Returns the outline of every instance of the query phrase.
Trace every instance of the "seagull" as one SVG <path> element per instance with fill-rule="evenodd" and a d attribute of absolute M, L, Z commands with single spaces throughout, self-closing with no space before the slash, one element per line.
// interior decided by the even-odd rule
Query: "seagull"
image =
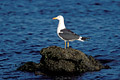
<path fill-rule="evenodd" d="M 65 44 L 65 50 L 66 48 L 66 41 L 67 43 L 67 48 L 69 48 L 69 41 L 73 41 L 76 40 L 84 42 L 84 41 L 88 39 L 87 37 L 82 37 L 76 34 L 75 33 L 68 29 L 66 29 L 64 22 L 64 17 L 61 15 L 58 16 L 53 18 L 54 21 L 55 19 L 59 20 L 57 31 L 57 35 L 63 40 L 64 40 Z"/>

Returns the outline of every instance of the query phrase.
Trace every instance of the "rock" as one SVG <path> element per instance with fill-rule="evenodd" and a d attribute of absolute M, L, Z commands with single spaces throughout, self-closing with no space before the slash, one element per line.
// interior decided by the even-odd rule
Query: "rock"
<path fill-rule="evenodd" d="M 27 71 L 31 71 L 29 72 L 33 71 L 34 72 L 39 71 L 46 74 L 53 75 L 71 75 L 80 74 L 86 72 L 92 71 L 96 71 L 100 70 L 104 68 L 110 68 L 107 66 L 102 65 L 99 61 L 95 60 L 92 56 L 88 56 L 82 52 L 78 50 L 70 48 L 64 49 L 60 47 L 54 46 L 50 46 L 52 47 L 43 48 L 40 52 L 40 53 L 42 56 L 41 61 L 40 59 L 40 63 L 37 64 L 32 62 L 29 62 L 18 68 L 18 70 Z"/>
<path fill-rule="evenodd" d="M 64 73 L 64 75 L 67 74 L 74 74 L 72 73 L 76 74 L 76 73 L 78 74 L 90 71 L 97 71 L 103 68 L 105 68 L 99 61 L 95 60 L 92 56 L 88 56 L 86 55 L 82 52 L 81 51 L 70 48 L 65 49 L 55 46 L 50 46 L 52 47 L 44 48 L 40 51 L 40 52 L 42 56 L 41 61 L 40 59 L 41 71 L 46 73 L 49 74 L 49 73 L 62 74 Z"/>
<path fill-rule="evenodd" d="M 23 71 L 34 72 L 38 70 L 39 70 L 40 65 L 36 63 L 32 62 L 26 62 L 24 65 L 20 66 L 17 70 Z"/>

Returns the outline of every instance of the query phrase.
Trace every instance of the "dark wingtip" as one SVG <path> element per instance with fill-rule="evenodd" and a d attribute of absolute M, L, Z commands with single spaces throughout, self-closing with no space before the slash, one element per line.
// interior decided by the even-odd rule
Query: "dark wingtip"
<path fill-rule="evenodd" d="M 85 37 L 80 38 L 85 41 L 91 38 Z"/>

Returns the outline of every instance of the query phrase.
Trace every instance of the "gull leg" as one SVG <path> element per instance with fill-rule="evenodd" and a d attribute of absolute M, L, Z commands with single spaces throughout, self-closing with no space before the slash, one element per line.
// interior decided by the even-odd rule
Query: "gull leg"
<path fill-rule="evenodd" d="M 69 48 L 69 40 L 67 43 L 67 47 Z"/>
<path fill-rule="evenodd" d="M 66 48 L 66 40 L 65 42 L 65 50 Z"/>

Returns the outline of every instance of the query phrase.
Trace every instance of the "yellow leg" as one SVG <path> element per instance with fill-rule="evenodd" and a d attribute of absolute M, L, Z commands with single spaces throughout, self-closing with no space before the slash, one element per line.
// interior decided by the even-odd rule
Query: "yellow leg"
<path fill-rule="evenodd" d="M 69 48 L 69 40 L 67 43 L 67 47 Z"/>
<path fill-rule="evenodd" d="M 65 50 L 66 48 L 66 40 L 65 42 Z"/>

